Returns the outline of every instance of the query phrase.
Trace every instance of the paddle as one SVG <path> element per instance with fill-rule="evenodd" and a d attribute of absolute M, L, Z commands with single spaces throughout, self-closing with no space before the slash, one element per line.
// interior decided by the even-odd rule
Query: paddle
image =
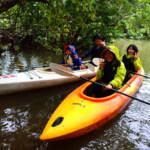
<path fill-rule="evenodd" d="M 106 87 L 106 86 L 100 83 L 96 82 L 93 81 L 87 78 L 83 77 L 79 75 L 73 74 L 75 73 L 71 70 L 61 65 L 53 63 L 50 63 L 50 68 L 54 71 L 59 73 L 63 72 L 62 73 L 67 75 L 72 76 L 79 78 L 80 78 L 86 81 L 91 82 L 100 86 L 105 87 Z M 113 91 L 123 95 L 131 98 L 143 103 L 150 105 L 150 103 L 147 102 L 133 96 L 131 96 L 125 93 L 119 91 L 119 90 L 113 88 L 110 90 L 114 90 Z"/>
<path fill-rule="evenodd" d="M 132 71 L 127 71 L 130 73 L 138 75 L 146 78 L 150 79 L 150 77 L 145 75 L 140 74 Z"/>

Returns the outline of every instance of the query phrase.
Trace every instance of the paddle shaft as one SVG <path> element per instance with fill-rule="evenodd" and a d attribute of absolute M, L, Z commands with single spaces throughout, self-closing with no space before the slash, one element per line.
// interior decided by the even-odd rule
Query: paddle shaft
<path fill-rule="evenodd" d="M 110 90 L 114 90 L 113 91 L 123 95 L 131 98 L 143 103 L 150 105 L 150 103 L 147 102 L 133 96 L 131 96 L 125 93 L 119 91 L 119 90 L 113 88 Z M 93 81 L 87 78 L 82 77 L 81 75 L 80 78 L 85 80 L 91 82 L 100 86 L 106 87 L 106 86 L 100 83 L 96 82 Z"/>
<path fill-rule="evenodd" d="M 132 71 L 129 71 L 127 72 L 132 73 L 146 78 L 150 79 L 150 77 L 148 76 L 143 75 Z"/>

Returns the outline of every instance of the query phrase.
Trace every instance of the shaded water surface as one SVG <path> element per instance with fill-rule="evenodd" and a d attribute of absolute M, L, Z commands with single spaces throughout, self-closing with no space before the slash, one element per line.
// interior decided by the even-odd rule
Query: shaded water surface
<path fill-rule="evenodd" d="M 79 82 L 77 83 L 69 84 L 51 88 L 48 88 L 31 91 L 2 96 L 0 96 L 0 150 L 68 150 L 134 150 L 150 150 L 150 106 L 133 100 L 127 108 L 116 118 L 101 128 L 94 131 L 86 135 L 73 139 L 64 141 L 54 142 L 44 142 L 39 140 L 39 136 L 43 129 L 46 123 L 54 110 L 63 99 L 68 94 L 74 89 L 83 83 Z M 50 61 L 59 62 L 57 56 L 54 56 L 48 52 L 41 53 L 36 51 L 29 53 L 30 52 L 16 54 L 12 54 L 6 50 L 1 56 L 0 64 L 1 70 L 0 70 L 2 75 L 19 72 L 25 70 L 35 67 L 41 67 L 44 65 L 48 65 Z M 128 45 L 132 43 L 137 44 L 140 50 L 140 54 L 146 74 L 150 76 L 150 62 L 149 58 L 150 52 L 150 41 L 140 41 L 122 40 L 118 40 L 116 43 L 123 53 Z M 150 80 L 145 79 L 139 91 L 135 96 L 143 100 L 150 102 Z"/>

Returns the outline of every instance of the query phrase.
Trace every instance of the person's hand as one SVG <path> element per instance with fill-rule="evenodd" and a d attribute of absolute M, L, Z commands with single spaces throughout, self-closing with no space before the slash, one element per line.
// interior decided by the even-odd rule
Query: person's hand
<path fill-rule="evenodd" d="M 79 57 L 78 55 L 74 55 L 74 56 L 77 60 Z"/>
<path fill-rule="evenodd" d="M 134 59 L 135 61 L 138 57 L 138 54 L 136 53 L 135 52 Z"/>
<path fill-rule="evenodd" d="M 80 65 L 80 69 L 86 69 L 87 68 L 86 65 L 82 64 Z"/>
<path fill-rule="evenodd" d="M 106 45 L 105 41 L 101 41 L 101 46 L 106 46 Z"/>
<path fill-rule="evenodd" d="M 100 65 L 99 63 L 100 68 L 104 69 L 105 65 L 105 62 L 104 61 L 100 61 Z"/>
<path fill-rule="evenodd" d="M 114 87 L 110 84 L 109 84 L 105 86 L 104 89 L 105 90 L 110 90 Z"/>

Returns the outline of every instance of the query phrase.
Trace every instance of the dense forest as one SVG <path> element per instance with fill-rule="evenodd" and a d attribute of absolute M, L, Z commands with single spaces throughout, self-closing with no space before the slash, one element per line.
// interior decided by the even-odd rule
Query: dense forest
<path fill-rule="evenodd" d="M 116 39 L 121 38 L 144 39 L 150 39 L 150 24 L 149 26 L 150 18 L 150 0 L 84 0 L 0 0 L 0 47 L 1 51 L 7 49 L 20 50 L 20 47 L 24 46 L 28 47 L 38 43 L 38 44 L 47 49 L 53 50 L 57 53 L 61 52 L 62 45 L 68 43 L 77 45 L 79 49 L 85 48 L 92 40 L 93 35 L 97 34 L 101 34 L 107 37 L 107 42 L 111 42 Z"/>

